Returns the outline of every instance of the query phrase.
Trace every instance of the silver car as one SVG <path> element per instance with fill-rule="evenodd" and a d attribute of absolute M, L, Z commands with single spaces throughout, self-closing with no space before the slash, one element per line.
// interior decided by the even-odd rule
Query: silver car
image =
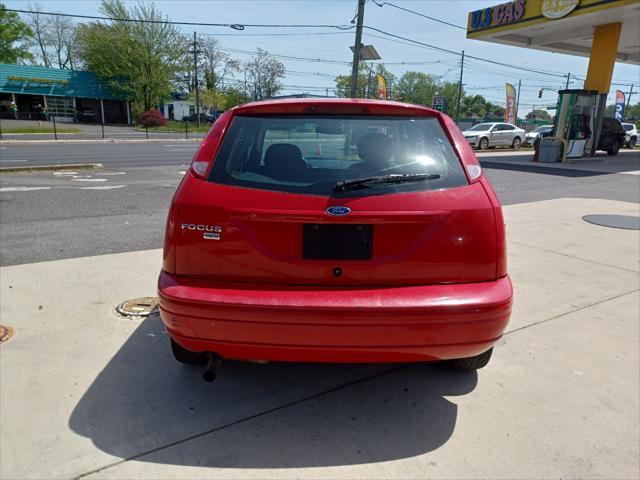
<path fill-rule="evenodd" d="M 470 129 L 463 132 L 465 138 L 472 147 L 484 150 L 490 147 L 503 146 L 509 146 L 515 149 L 519 148 L 525 136 L 525 131 L 511 124 L 505 123 L 482 123 L 474 126 Z"/>
<path fill-rule="evenodd" d="M 543 137 L 548 135 L 553 129 L 553 125 L 542 125 L 526 133 L 526 136 L 522 143 L 526 145 L 533 145 L 536 139 L 541 136 Z"/>

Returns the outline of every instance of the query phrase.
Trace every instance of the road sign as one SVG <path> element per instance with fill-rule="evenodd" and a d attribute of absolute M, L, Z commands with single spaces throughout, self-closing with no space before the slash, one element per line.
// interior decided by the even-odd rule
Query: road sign
<path fill-rule="evenodd" d="M 441 95 L 437 95 L 433 97 L 432 106 L 433 109 L 438 111 L 443 112 L 445 108 L 445 97 Z"/>

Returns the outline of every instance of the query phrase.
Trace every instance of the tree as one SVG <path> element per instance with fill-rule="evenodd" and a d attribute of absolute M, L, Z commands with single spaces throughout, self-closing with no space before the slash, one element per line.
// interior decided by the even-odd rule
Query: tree
<path fill-rule="evenodd" d="M 529 120 L 535 119 L 536 120 L 545 122 L 550 123 L 552 120 L 552 118 L 546 110 L 534 109 L 525 116 L 526 119 Z"/>
<path fill-rule="evenodd" d="M 95 22 L 79 25 L 77 29 L 77 38 L 81 58 L 88 70 L 94 71 L 103 82 L 113 91 L 132 100 L 145 111 L 157 105 L 175 89 L 173 83 L 180 69 L 180 61 L 183 55 L 179 41 L 180 35 L 175 27 L 167 23 L 155 23 L 122 21 L 117 19 L 127 19 L 160 22 L 167 19 L 151 4 L 140 3 L 129 11 L 122 0 L 103 0 L 101 6 L 102 13 L 112 19 L 109 23 Z"/>
<path fill-rule="evenodd" d="M 39 52 L 39 57 L 43 62 L 45 67 L 51 67 L 51 62 L 48 50 L 47 42 L 50 37 L 51 22 L 47 17 L 41 14 L 41 8 L 39 4 L 29 5 L 29 10 L 33 11 L 28 16 L 30 27 L 34 33 L 33 37 L 36 46 Z"/>
<path fill-rule="evenodd" d="M 21 20 L 16 12 L 6 12 L 4 4 L 0 4 L 0 63 L 17 63 L 23 60 L 29 60 L 33 59 L 33 55 L 29 52 L 28 45 L 32 39 L 33 33 L 27 24 Z"/>
<path fill-rule="evenodd" d="M 76 53 L 75 46 L 75 26 L 69 18 L 55 16 L 51 22 L 47 38 L 47 42 L 52 48 L 60 69 L 74 69 L 74 57 Z"/>
<path fill-rule="evenodd" d="M 414 71 L 407 71 L 400 79 L 397 84 L 397 95 L 398 99 L 404 102 L 431 106 L 434 96 L 440 87 L 435 76 L 426 73 Z"/>
<path fill-rule="evenodd" d="M 200 40 L 199 48 L 201 52 L 201 60 L 200 64 L 203 72 L 203 82 L 207 89 L 212 89 L 215 91 L 219 91 L 223 89 L 225 79 L 229 74 L 239 71 L 240 67 L 240 62 L 221 50 L 218 39 L 208 37 Z"/>
<path fill-rule="evenodd" d="M 250 97 L 254 100 L 258 100 L 263 98 L 277 95 L 282 90 L 282 85 L 279 81 L 285 76 L 286 70 L 284 64 L 278 60 L 270 57 L 267 51 L 257 48 L 257 54 L 251 60 L 245 63 L 245 69 L 247 77 L 249 93 Z"/>
<path fill-rule="evenodd" d="M 461 101 L 461 112 L 460 110 L 461 117 L 470 117 L 483 118 L 487 113 L 487 105 L 486 101 L 484 97 L 480 95 L 471 95 L 469 96 L 464 96 Z"/>

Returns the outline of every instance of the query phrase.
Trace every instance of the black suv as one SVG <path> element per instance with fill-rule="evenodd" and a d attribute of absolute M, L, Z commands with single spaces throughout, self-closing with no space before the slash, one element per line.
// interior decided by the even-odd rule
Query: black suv
<path fill-rule="evenodd" d="M 620 121 L 611 117 L 605 117 L 604 116 L 598 144 L 598 150 L 604 150 L 610 155 L 616 155 L 621 147 L 626 143 L 626 133 Z"/>

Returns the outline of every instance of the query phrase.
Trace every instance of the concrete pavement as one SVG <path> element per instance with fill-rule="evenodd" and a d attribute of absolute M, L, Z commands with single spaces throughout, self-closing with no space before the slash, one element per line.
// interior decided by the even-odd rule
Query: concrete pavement
<path fill-rule="evenodd" d="M 593 213 L 638 214 L 639 204 L 606 200 L 560 198 L 504 207 L 509 233 L 509 268 L 517 293 L 512 320 L 488 367 L 476 373 L 452 373 L 430 365 L 371 365 L 367 366 L 227 363 L 214 385 L 200 381 L 199 370 L 179 365 L 171 358 L 167 337 L 157 316 L 143 321 L 117 319 L 111 310 L 120 300 L 153 294 L 162 252 L 153 250 L 13 266 L 0 269 L 1 318 L 16 329 L 15 338 L 0 347 L 0 478 L 8 478 L 423 478 L 639 478 L 639 390 L 640 232 L 588 225 L 580 217 Z"/>

